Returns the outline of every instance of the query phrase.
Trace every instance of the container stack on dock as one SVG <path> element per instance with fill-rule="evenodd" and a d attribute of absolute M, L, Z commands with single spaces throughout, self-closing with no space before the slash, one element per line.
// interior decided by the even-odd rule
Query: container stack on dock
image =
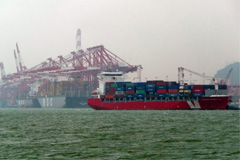
<path fill-rule="evenodd" d="M 37 96 L 40 97 L 46 96 L 50 97 L 59 96 L 78 97 L 89 97 L 89 93 L 87 87 L 89 84 L 86 82 L 81 81 L 81 80 L 76 78 L 71 81 L 62 81 L 48 82 L 50 81 L 42 82 L 42 83 L 38 88 Z"/>

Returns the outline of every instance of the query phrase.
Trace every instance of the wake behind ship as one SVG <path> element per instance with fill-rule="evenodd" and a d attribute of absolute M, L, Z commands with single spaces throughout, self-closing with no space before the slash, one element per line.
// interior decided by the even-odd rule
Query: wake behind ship
<path fill-rule="evenodd" d="M 119 110 L 139 109 L 143 110 L 152 109 L 188 109 L 221 110 L 225 110 L 229 102 L 231 102 L 231 97 L 227 95 L 227 85 L 193 85 L 181 84 L 176 82 L 154 81 L 140 82 L 136 83 L 128 82 L 124 82 L 124 76 L 122 72 L 103 72 L 98 76 L 99 82 L 99 89 L 93 93 L 93 98 L 88 99 L 88 105 L 94 109 L 99 110 L 110 110 L 114 109 Z"/>

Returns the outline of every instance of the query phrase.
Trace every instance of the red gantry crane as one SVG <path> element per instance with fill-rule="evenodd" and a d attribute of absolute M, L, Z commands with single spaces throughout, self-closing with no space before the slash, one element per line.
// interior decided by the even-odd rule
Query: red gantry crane
<path fill-rule="evenodd" d="M 43 62 L 29 69 L 26 68 L 21 57 L 18 45 L 16 43 L 17 51 L 17 55 L 15 51 L 14 56 L 16 64 L 17 73 L 11 74 L 4 77 L 4 84 L 3 84 L 5 95 L 9 95 L 4 98 L 11 98 L 10 103 L 13 105 L 17 95 L 16 92 L 21 93 L 29 92 L 29 86 L 37 81 L 46 82 L 56 81 L 60 77 L 66 77 L 69 79 L 77 78 L 81 80 L 84 84 L 88 84 L 87 89 L 91 92 L 98 87 L 98 83 L 97 76 L 100 72 L 108 70 L 117 71 L 121 71 L 125 73 L 140 71 L 137 69 L 142 68 L 140 65 L 132 65 L 122 59 L 112 52 L 107 49 L 102 45 L 89 48 L 86 50 L 80 50 L 77 52 L 72 52 L 65 56 L 61 55 L 54 59 L 50 58 Z"/>

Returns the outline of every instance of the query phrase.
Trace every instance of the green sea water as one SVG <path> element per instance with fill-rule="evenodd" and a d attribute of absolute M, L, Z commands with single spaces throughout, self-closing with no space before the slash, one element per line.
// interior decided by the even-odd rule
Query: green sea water
<path fill-rule="evenodd" d="M 0 159 L 92 159 L 107 159 L 111 160 L 118 159 L 190 159 L 224 159 L 234 160 L 240 159 L 240 126 L 239 111 L 208 111 L 156 110 L 141 111 L 137 110 L 125 111 L 98 111 L 90 109 L 0 109 Z"/>

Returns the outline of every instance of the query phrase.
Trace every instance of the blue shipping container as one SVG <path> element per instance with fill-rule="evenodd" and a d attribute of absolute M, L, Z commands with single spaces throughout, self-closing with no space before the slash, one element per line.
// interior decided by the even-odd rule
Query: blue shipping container
<path fill-rule="evenodd" d="M 193 96 L 196 97 L 202 97 L 203 95 L 203 93 L 193 93 Z"/>
<path fill-rule="evenodd" d="M 164 93 L 160 93 L 162 94 L 157 94 L 157 97 L 160 97 L 158 98 L 162 97 L 166 97 L 166 94 Z"/>
<path fill-rule="evenodd" d="M 136 86 L 145 86 L 146 84 L 146 82 L 138 82 L 134 84 L 136 84 Z"/>
<path fill-rule="evenodd" d="M 170 92 L 169 97 L 177 97 L 178 95 L 178 93 L 171 93 Z"/>
<path fill-rule="evenodd" d="M 218 85 L 218 89 L 222 89 L 222 85 Z"/>
<path fill-rule="evenodd" d="M 146 91 L 149 92 L 155 92 L 157 90 L 154 88 L 146 88 Z"/>
<path fill-rule="evenodd" d="M 206 89 L 210 89 L 210 85 L 205 85 L 204 88 Z"/>
<path fill-rule="evenodd" d="M 145 90 L 145 86 L 138 86 L 137 85 L 136 90 Z"/>
<path fill-rule="evenodd" d="M 227 89 L 227 85 L 223 85 L 223 89 Z"/>
<path fill-rule="evenodd" d="M 125 88 L 127 89 L 125 90 L 135 90 L 135 88 L 130 86 Z"/>
<path fill-rule="evenodd" d="M 127 93 L 126 98 L 134 98 L 136 96 L 132 94 L 128 94 Z"/>
<path fill-rule="evenodd" d="M 171 85 L 173 86 L 168 86 L 168 89 L 179 89 L 179 85 Z"/>
<path fill-rule="evenodd" d="M 157 86 L 157 89 L 167 89 L 167 86 Z"/>
<path fill-rule="evenodd" d="M 191 88 L 191 86 L 189 85 L 185 85 L 184 88 L 184 90 L 190 90 Z"/>
<path fill-rule="evenodd" d="M 218 85 L 219 89 L 227 89 L 227 85 L 219 85 L 219 87 Z"/>
<path fill-rule="evenodd" d="M 215 89 L 215 86 L 213 85 L 209 85 L 210 87 L 210 89 Z"/>
<path fill-rule="evenodd" d="M 115 82 L 118 84 L 122 84 L 131 83 L 133 82 Z"/>
<path fill-rule="evenodd" d="M 174 85 L 178 85 L 177 82 L 168 82 L 169 87 L 170 86 Z"/>
<path fill-rule="evenodd" d="M 119 87 L 114 90 L 116 91 L 123 91 L 123 88 L 121 87 Z"/>
<path fill-rule="evenodd" d="M 207 89 L 215 89 L 215 86 L 213 85 L 205 85 L 204 88 Z"/>
<path fill-rule="evenodd" d="M 156 96 L 153 94 L 149 94 L 145 96 L 149 98 L 151 98 Z"/>
<path fill-rule="evenodd" d="M 144 98 L 146 96 L 143 94 L 137 94 L 136 97 L 139 98 Z"/>
<path fill-rule="evenodd" d="M 155 88 L 155 84 L 149 83 L 147 83 L 146 86 L 146 88 Z"/>
<path fill-rule="evenodd" d="M 130 83 L 132 82 L 115 82 L 118 84 L 123 84 Z"/>

